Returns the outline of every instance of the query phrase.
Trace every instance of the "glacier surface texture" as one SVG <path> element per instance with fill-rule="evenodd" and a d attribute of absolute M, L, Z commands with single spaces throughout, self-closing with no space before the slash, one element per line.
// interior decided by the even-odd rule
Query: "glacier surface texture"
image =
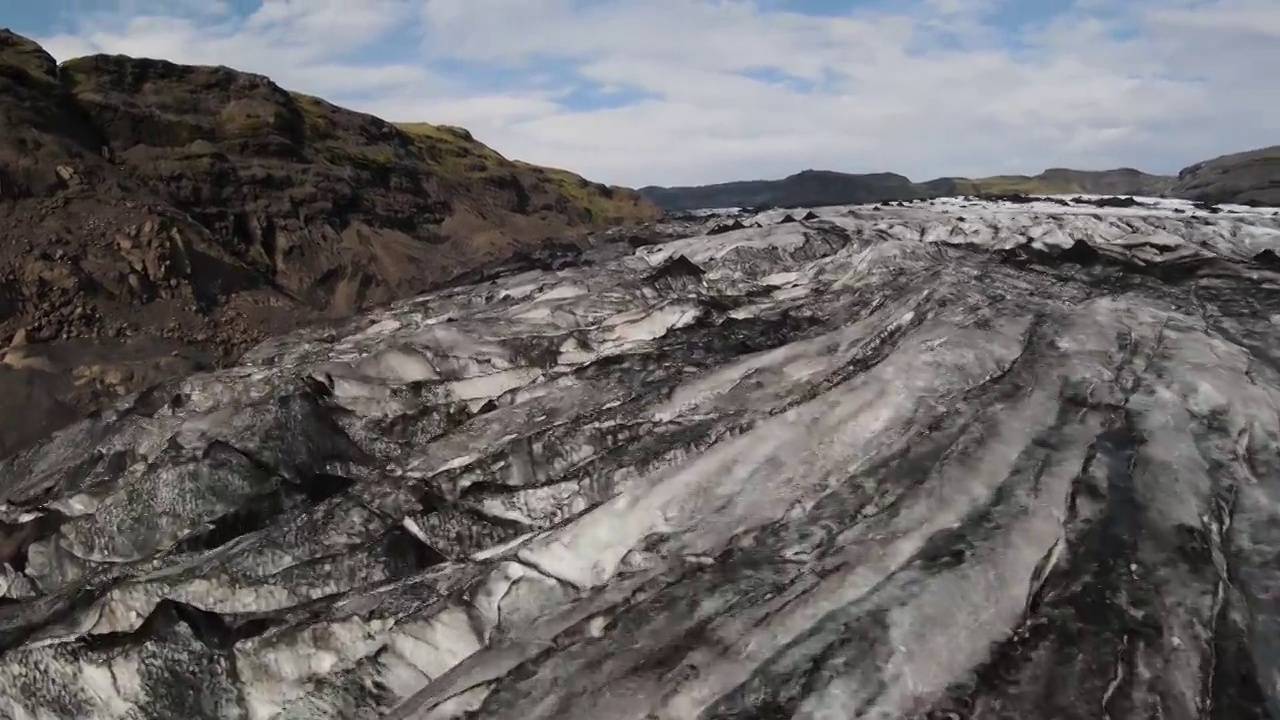
<path fill-rule="evenodd" d="M 551 265 L 492 273 L 330 328 L 309 329 L 259 345 L 233 367 L 151 388 L 0 463 L 0 719 L 308 720 L 334 718 L 569 720 L 973 719 L 1248 720 L 1280 717 L 1280 220 L 1276 211 L 1151 201 L 1127 208 L 1048 200 L 1026 203 L 944 200 L 889 207 L 845 207 L 673 220 L 629 238 L 617 232 Z"/>

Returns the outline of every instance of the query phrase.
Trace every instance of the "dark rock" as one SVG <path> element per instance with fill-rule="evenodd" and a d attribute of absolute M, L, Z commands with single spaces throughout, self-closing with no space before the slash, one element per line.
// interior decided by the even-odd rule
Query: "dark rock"
<path fill-rule="evenodd" d="M 1017 204 L 1026 204 L 1038 201 L 1041 198 L 1020 193 L 991 193 L 978 196 L 980 200 L 1003 202 Z"/>
<path fill-rule="evenodd" d="M 701 267 L 691 261 L 683 255 L 679 255 L 665 262 L 646 277 L 651 282 L 676 279 L 699 279 L 706 273 Z"/>
<path fill-rule="evenodd" d="M 727 223 L 722 223 L 711 226 L 706 232 L 707 235 L 712 236 L 726 233 L 744 229 L 747 227 L 739 219 L 735 219 Z"/>
<path fill-rule="evenodd" d="M 1253 256 L 1253 261 L 1259 264 L 1267 267 L 1280 269 L 1280 257 L 1275 250 L 1269 248 L 1259 252 Z"/>
<path fill-rule="evenodd" d="M 1052 198 L 1046 198 L 1046 200 L 1056 201 L 1062 204 L 1087 205 L 1102 208 L 1121 208 L 1144 207 L 1143 203 L 1132 197 L 1125 196 L 1082 197 L 1078 196 L 1073 198 L 1069 203 L 1060 199 Z"/>

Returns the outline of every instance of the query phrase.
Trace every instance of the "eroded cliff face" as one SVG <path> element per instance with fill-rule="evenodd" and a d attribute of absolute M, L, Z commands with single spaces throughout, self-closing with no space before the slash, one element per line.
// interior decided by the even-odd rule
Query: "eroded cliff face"
<path fill-rule="evenodd" d="M 285 335 L 255 348 L 236 366 L 155 387 L 0 464 L 0 716 L 19 718 L 985 718 L 1238 719 L 1279 717 L 1280 474 L 1276 324 L 1280 323 L 1280 220 L 1275 211 L 1229 208 L 1214 215 L 1168 201 L 1130 208 L 937 201 L 907 207 L 822 209 L 798 222 L 778 212 L 746 219 L 753 226 L 719 233 L 715 220 L 670 224 L 645 237 L 613 235 L 549 268 L 484 277 L 334 327 Z"/>

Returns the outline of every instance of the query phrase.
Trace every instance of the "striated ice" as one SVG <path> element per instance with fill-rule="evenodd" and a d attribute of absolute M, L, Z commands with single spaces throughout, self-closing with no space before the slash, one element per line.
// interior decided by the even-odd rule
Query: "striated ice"
<path fill-rule="evenodd" d="M 717 219 L 672 221 L 639 247 L 605 238 L 564 269 L 499 273 L 476 285 L 457 285 L 335 325 L 272 339 L 246 354 L 240 365 L 151 388 L 0 463 L 0 718 L 356 719 L 812 719 L 1259 720 L 1280 717 L 1280 472 L 1279 211 L 1142 198 L 1135 207 L 1101 207 L 1070 197 L 1007 203 L 952 198 L 891 206 L 774 210 L 739 218 L 747 228 L 709 234 Z"/>

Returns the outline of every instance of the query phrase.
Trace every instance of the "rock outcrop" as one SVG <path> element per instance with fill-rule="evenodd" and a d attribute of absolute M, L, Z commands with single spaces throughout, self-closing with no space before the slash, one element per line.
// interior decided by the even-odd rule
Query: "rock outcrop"
<path fill-rule="evenodd" d="M 1179 173 L 1173 192 L 1179 197 L 1214 203 L 1232 203 L 1248 205 L 1271 206 L 1280 205 L 1280 145 L 1223 156 L 1189 166 Z"/>
<path fill-rule="evenodd" d="M 119 56 L 92 56 L 58 64 L 34 42 L 0 30 L 0 345 L 21 328 L 52 367 L 34 386 L 58 388 L 46 402 L 86 411 L 120 390 L 102 383 L 66 381 L 107 356 L 149 356 L 122 371 L 127 391 L 168 376 L 167 361 L 175 351 L 193 362 L 225 362 L 253 343 L 319 318 L 337 317 L 424 291 L 458 274 L 536 247 L 550 238 L 569 239 L 604 225 L 652 220 L 660 211 L 633 191 L 591 183 L 569 172 L 509 161 L 458 128 L 420 124 L 400 126 L 283 89 L 264 77 L 220 67 L 197 67 Z M 10 427 L 8 420 L 36 407 L 0 393 L 0 457 L 62 420 L 45 414 Z M 0 388 L 32 384 L 0 367 Z M 86 343 L 104 350 L 82 362 Z"/>
<path fill-rule="evenodd" d="M 1129 208 L 949 200 L 899 207 L 762 213 L 733 231 L 708 236 L 709 219 L 605 234 L 586 252 L 562 251 L 334 325 L 295 332 L 254 347 L 234 366 L 159 384 L 0 463 L 0 716 L 18 718 L 520 718 L 917 718 L 1256 720 L 1280 716 L 1280 567 L 1280 288 L 1278 211 L 1205 213 L 1190 203 L 1148 201 Z"/>

